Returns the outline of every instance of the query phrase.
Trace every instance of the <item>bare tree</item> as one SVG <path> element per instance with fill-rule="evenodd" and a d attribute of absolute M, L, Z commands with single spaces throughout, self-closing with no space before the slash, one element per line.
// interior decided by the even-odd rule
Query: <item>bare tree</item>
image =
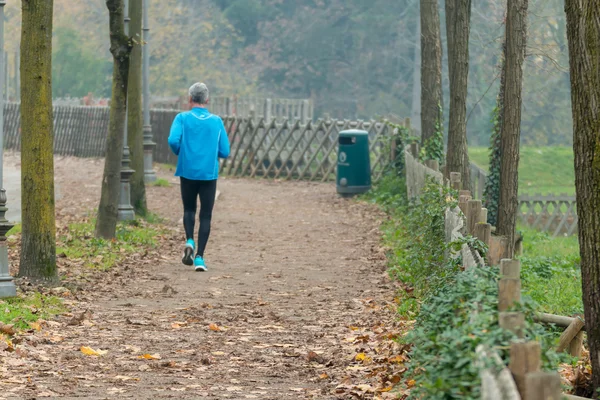
<path fill-rule="evenodd" d="M 507 5 L 506 34 L 505 33 L 506 47 L 504 65 L 503 103 L 501 131 L 500 197 L 498 207 L 497 234 L 507 237 L 508 245 L 507 254 L 510 259 L 514 256 L 514 242 L 518 202 L 518 172 L 522 97 L 523 65 L 525 54 L 527 31 L 527 20 L 528 0 L 508 0 Z"/>
<path fill-rule="evenodd" d="M 470 186 L 470 166 L 467 147 L 466 120 L 466 106 L 469 65 L 469 42 L 471 7 L 471 0 L 445 0 L 448 56 L 448 61 L 450 88 L 449 126 L 446 165 L 446 175 L 449 176 L 450 172 L 460 172 L 462 176 L 463 189 L 468 190 Z"/>
<path fill-rule="evenodd" d="M 55 224 L 53 144 L 53 120 L 51 80 L 53 9 L 53 0 L 22 0 L 21 76 L 21 119 L 22 135 L 21 139 L 22 225 L 22 247 L 20 261 L 19 276 L 25 276 L 33 280 L 51 282 L 57 281 Z"/>
<path fill-rule="evenodd" d="M 110 49 L 114 61 L 112 91 L 109 122 L 109 129 L 106 144 L 106 153 L 101 196 L 95 230 L 97 237 L 108 238 L 115 238 L 118 210 L 121 160 L 123 148 L 123 136 L 126 118 L 129 59 L 132 47 L 129 37 L 124 32 L 124 9 L 123 0 L 106 0 L 106 4 L 109 11 Z"/>
<path fill-rule="evenodd" d="M 594 389 L 594 398 L 599 398 L 600 380 L 600 290 L 600 215 L 600 155 L 599 151 L 600 135 L 600 0 L 565 0 L 565 7 L 567 18 L 567 34 L 569 45 L 572 110 L 574 126 L 575 178 L 576 187 L 579 241 L 581 261 L 583 299 L 586 331 L 590 350 L 590 359 L 592 366 L 592 381 Z"/>

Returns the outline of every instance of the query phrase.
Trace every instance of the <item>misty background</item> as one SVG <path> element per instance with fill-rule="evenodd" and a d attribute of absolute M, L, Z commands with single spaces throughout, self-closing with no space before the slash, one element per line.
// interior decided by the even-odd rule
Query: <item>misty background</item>
<path fill-rule="evenodd" d="M 150 84 L 153 97 L 173 98 L 185 95 L 189 86 L 196 81 L 206 82 L 214 96 L 259 96 L 313 99 L 316 118 L 326 113 L 335 118 L 374 119 L 393 116 L 413 118 L 413 125 L 418 125 L 420 98 L 419 0 L 150 0 Z M 540 146 L 573 144 L 566 30 L 562 0 L 532 0 L 530 4 L 528 42 L 523 88 L 522 143 Z M 91 92 L 96 97 L 110 97 L 112 60 L 109 50 L 108 14 L 104 0 L 55 0 L 53 40 L 53 98 L 82 97 Z M 505 7 L 503 3 L 492 0 L 473 1 L 471 22 L 469 84 L 467 108 L 469 145 L 488 145 L 491 129 L 491 116 L 495 106 L 499 83 L 499 67 Z M 20 44 L 20 2 L 9 2 L 6 7 L 6 48 L 10 63 Z M 442 1 L 440 8 L 443 55 L 444 117 L 447 125 L 448 88 L 445 17 Z"/>

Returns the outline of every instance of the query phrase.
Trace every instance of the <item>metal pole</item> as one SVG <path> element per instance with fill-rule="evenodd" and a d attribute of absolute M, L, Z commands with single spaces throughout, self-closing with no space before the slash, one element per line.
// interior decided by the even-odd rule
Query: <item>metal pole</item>
<path fill-rule="evenodd" d="M 150 100 L 149 77 L 149 64 L 150 54 L 149 43 L 150 39 L 148 19 L 148 0 L 143 0 L 143 45 L 142 49 L 143 55 L 143 120 L 144 174 L 144 178 L 147 183 L 156 181 L 157 177 L 153 168 L 153 151 L 156 145 L 153 141 L 152 129 L 150 119 Z"/>
<path fill-rule="evenodd" d="M 7 210 L 6 204 L 7 198 L 3 183 L 3 171 L 4 129 L 4 102 L 2 96 L 0 96 L 0 298 L 7 297 L 12 297 L 16 296 L 16 288 L 12 276 L 10 275 L 6 239 L 6 233 L 14 226 L 6 219 L 5 214 Z M 7 61 L 5 57 L 4 46 L 4 7 L 6 4 L 6 0 L 0 0 L 0 70 L 3 68 Z M 4 87 L 4 75 L 0 79 L 0 94 Z"/>
<path fill-rule="evenodd" d="M 126 96 L 126 114 L 124 130 L 124 137 L 122 158 L 121 167 L 121 175 L 120 198 L 118 209 L 118 220 L 131 220 L 135 219 L 135 215 L 134 210 L 131 204 L 130 179 L 135 171 L 130 168 L 130 153 L 128 143 L 128 121 L 127 117 L 128 111 L 128 90 Z M 129 15 L 129 0 L 124 0 L 124 26 L 125 34 L 129 37 L 129 24 L 130 20 Z"/>

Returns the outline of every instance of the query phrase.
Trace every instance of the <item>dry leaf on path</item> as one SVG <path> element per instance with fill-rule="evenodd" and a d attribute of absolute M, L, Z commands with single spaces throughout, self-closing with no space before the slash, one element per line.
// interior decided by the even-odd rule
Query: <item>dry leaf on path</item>
<path fill-rule="evenodd" d="M 149 354 L 144 354 L 138 357 L 138 358 L 142 359 L 151 360 L 157 360 L 161 359 L 161 358 L 160 354 L 157 353 L 153 355 Z"/>
<path fill-rule="evenodd" d="M 90 347 L 84 346 L 83 345 L 80 349 L 80 351 L 84 354 L 91 356 L 100 356 L 108 353 L 108 351 L 106 350 L 95 350 Z"/>
<path fill-rule="evenodd" d="M 0 322 L 0 332 L 11 336 L 16 334 L 17 333 L 14 329 L 13 324 L 7 325 Z"/>
<path fill-rule="evenodd" d="M 209 324 L 209 329 L 213 331 L 217 331 L 215 332 L 223 331 L 221 330 L 223 329 L 216 324 L 213 323 Z"/>

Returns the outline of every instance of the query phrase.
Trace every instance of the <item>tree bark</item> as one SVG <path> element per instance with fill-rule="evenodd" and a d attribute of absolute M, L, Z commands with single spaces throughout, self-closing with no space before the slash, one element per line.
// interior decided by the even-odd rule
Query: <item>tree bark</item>
<path fill-rule="evenodd" d="M 503 41 L 500 69 L 501 76 L 500 79 L 500 88 L 497 100 L 497 104 L 493 114 L 493 130 L 491 135 L 490 144 L 489 171 L 486 181 L 484 194 L 485 200 L 485 206 L 488 211 L 488 221 L 491 225 L 496 226 L 498 219 L 498 208 L 500 193 L 501 145 L 501 139 L 502 121 L 504 109 L 505 66 L 506 52 L 506 40 Z"/>
<path fill-rule="evenodd" d="M 135 171 L 130 180 L 131 196 L 131 202 L 135 210 L 136 214 L 144 216 L 147 212 L 147 207 L 144 174 L 143 120 L 142 107 L 142 0 L 129 0 L 129 15 L 131 19 L 129 27 L 130 31 L 130 35 L 133 40 L 133 46 L 130 59 L 128 86 L 128 145 L 130 150 L 131 168 Z"/>
<path fill-rule="evenodd" d="M 22 240 L 19 275 L 27 277 L 34 281 L 54 282 L 58 280 L 56 264 L 55 213 L 53 149 L 53 121 L 51 77 L 53 0 L 22 0 L 21 78 L 22 97 L 21 108 L 21 128 Z"/>
<path fill-rule="evenodd" d="M 596 398 L 600 398 L 597 391 L 600 387 L 600 290 L 600 216 L 599 212 L 600 208 L 600 0 L 565 0 L 565 7 L 567 18 L 567 34 L 569 45 L 572 110 L 574 126 L 575 179 L 576 187 L 579 241 L 581 262 L 583 298 L 585 322 L 592 366 L 592 380 Z"/>
<path fill-rule="evenodd" d="M 507 5 L 506 34 L 506 51 L 504 64 L 505 72 L 504 93 L 503 98 L 504 104 L 502 116 L 501 139 L 500 195 L 498 209 L 497 235 L 507 236 L 508 252 L 508 258 L 514 258 L 515 240 L 514 242 L 518 202 L 518 173 L 521 117 L 523 71 L 527 32 L 527 16 L 528 0 L 508 0 Z"/>
<path fill-rule="evenodd" d="M 422 137 L 421 145 L 424 149 L 428 140 L 441 132 L 442 122 L 443 97 L 442 94 L 442 51 L 440 25 L 440 20 L 437 0 L 420 0 L 420 7 L 421 29 L 421 125 Z"/>
<path fill-rule="evenodd" d="M 467 149 L 466 124 L 466 105 L 469 65 L 469 40 L 470 28 L 471 0 L 446 0 L 446 18 L 448 53 L 448 60 L 450 87 L 449 125 L 446 170 L 447 178 L 451 172 L 461 172 L 462 187 L 465 191 L 470 189 L 470 166 Z"/>
<path fill-rule="evenodd" d="M 129 73 L 129 59 L 131 51 L 131 45 L 129 37 L 125 35 L 124 28 L 123 0 L 106 0 L 106 4 L 109 11 L 110 49 L 114 61 L 112 91 L 109 121 L 109 127 L 106 145 L 106 152 L 101 196 L 95 230 L 96 236 L 108 239 L 115 238 L 118 213 L 119 192 L 120 184 L 120 168 L 123 149 L 123 138 L 126 114 L 128 73 Z"/>

